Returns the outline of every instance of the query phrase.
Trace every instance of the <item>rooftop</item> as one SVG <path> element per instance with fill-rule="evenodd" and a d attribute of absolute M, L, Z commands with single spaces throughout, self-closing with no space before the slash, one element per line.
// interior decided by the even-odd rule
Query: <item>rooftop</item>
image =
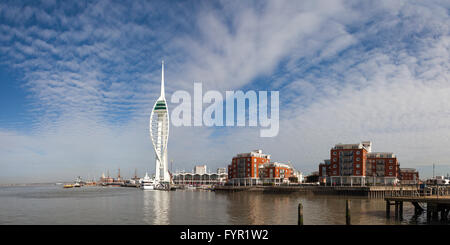
<path fill-rule="evenodd" d="M 364 142 L 353 144 L 344 144 L 340 143 L 335 145 L 333 149 L 365 149 L 369 152 L 371 152 L 371 147 L 372 143 L 369 141 L 362 141 Z"/>
<path fill-rule="evenodd" d="M 262 150 L 253 150 L 252 152 L 248 153 L 241 153 L 236 155 L 235 157 L 256 157 L 270 159 L 270 156 L 272 156 L 268 154 L 264 154 L 263 155 Z"/>

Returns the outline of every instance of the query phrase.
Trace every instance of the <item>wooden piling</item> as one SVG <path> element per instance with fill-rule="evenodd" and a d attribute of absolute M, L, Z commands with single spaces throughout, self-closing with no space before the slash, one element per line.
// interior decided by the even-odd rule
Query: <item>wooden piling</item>
<path fill-rule="evenodd" d="M 351 215 L 350 213 L 351 205 L 349 200 L 346 200 L 346 225 L 351 225 Z"/>
<path fill-rule="evenodd" d="M 439 221 L 439 212 L 437 208 L 436 208 L 433 210 L 432 221 Z"/>
<path fill-rule="evenodd" d="M 445 222 L 447 218 L 447 214 L 446 213 L 445 208 L 442 208 L 440 211 L 441 221 L 444 222 Z"/>
<path fill-rule="evenodd" d="M 399 216 L 399 202 L 397 201 L 395 201 L 395 218 L 396 220 Z"/>
<path fill-rule="evenodd" d="M 403 217 L 403 202 L 401 202 L 403 201 L 399 202 L 399 218 L 402 219 Z"/>
<path fill-rule="evenodd" d="M 390 208 L 391 204 L 390 206 L 390 201 L 387 200 L 386 203 L 386 217 L 389 218 L 390 218 Z"/>
<path fill-rule="evenodd" d="M 420 206 L 418 202 L 412 202 L 413 206 L 414 204 L 415 213 L 414 211 L 415 215 L 418 215 L 424 211 L 424 209 Z"/>
<path fill-rule="evenodd" d="M 303 225 L 303 207 L 301 203 L 299 203 L 298 208 L 298 225 Z"/>

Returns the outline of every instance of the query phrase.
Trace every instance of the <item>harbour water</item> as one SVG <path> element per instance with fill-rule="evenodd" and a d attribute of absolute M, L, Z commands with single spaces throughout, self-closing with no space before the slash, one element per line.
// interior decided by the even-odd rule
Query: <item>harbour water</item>
<path fill-rule="evenodd" d="M 268 194 L 248 192 L 224 193 L 191 190 L 163 191 L 144 191 L 137 188 L 111 187 L 88 187 L 65 189 L 58 185 L 41 186 L 0 187 L 0 224 L 121 224 L 194 225 L 198 224 L 211 225 L 221 224 L 228 225 L 249 225 L 253 224 L 280 225 L 295 225 L 297 221 L 297 208 L 299 203 L 303 203 L 304 225 L 338 225 L 345 224 L 345 199 L 351 200 L 351 224 L 374 225 L 399 224 L 423 224 L 427 221 L 424 213 L 416 219 L 413 218 L 414 209 L 411 204 L 405 202 L 403 221 L 395 221 L 394 218 L 386 219 L 385 210 L 385 203 L 383 199 L 372 199 L 353 197 L 295 194 Z"/>

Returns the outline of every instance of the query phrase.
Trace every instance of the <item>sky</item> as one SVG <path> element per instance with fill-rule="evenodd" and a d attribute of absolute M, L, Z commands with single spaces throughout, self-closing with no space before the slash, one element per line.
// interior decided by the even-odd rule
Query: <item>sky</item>
<path fill-rule="evenodd" d="M 78 176 L 97 179 L 102 173 L 116 175 L 119 167 L 123 176 L 130 177 L 136 169 L 140 175 L 154 172 L 154 153 L 149 135 L 148 122 L 152 107 L 160 92 L 161 60 L 165 61 L 165 80 L 169 111 L 178 105 L 170 102 L 171 94 L 178 90 L 193 91 L 194 82 L 201 82 L 204 90 L 280 91 L 280 131 L 275 138 L 259 138 L 260 127 L 175 127 L 171 124 L 168 151 L 172 171 L 191 170 L 194 165 L 207 164 L 210 171 L 227 166 L 235 154 L 258 149 L 271 155 L 273 161 L 289 162 L 305 174 L 318 170 L 318 164 L 329 157 L 329 151 L 336 143 L 357 143 L 370 139 L 374 151 L 395 152 L 402 167 L 417 168 L 422 177 L 430 177 L 435 163 L 437 176 L 450 173 L 450 36 L 450 1 L 307 1 L 57 1 L 53 0 L 29 1 L 0 1 L 0 183 L 21 183 L 72 180 Z"/>

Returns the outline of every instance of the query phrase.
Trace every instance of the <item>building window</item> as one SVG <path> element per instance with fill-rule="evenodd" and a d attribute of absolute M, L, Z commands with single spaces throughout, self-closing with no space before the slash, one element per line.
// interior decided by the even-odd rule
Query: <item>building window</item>
<path fill-rule="evenodd" d="M 359 155 L 360 155 L 360 151 L 357 151 L 356 154 Z"/>
<path fill-rule="evenodd" d="M 360 164 L 356 164 L 356 168 L 360 168 Z"/>
<path fill-rule="evenodd" d="M 333 158 L 333 162 L 336 162 L 338 160 L 335 158 Z"/>
<path fill-rule="evenodd" d="M 254 162 L 257 162 L 257 159 L 255 157 Z"/>
<path fill-rule="evenodd" d="M 356 157 L 356 161 L 360 161 L 360 160 L 359 156 L 357 159 Z"/>
<path fill-rule="evenodd" d="M 338 153 L 334 151 L 333 154 L 334 155 L 336 155 Z"/>
<path fill-rule="evenodd" d="M 338 166 L 335 164 L 334 163 L 333 168 L 336 168 Z"/>
<path fill-rule="evenodd" d="M 393 167 L 391 166 L 389 166 L 389 169 L 393 169 Z"/>
<path fill-rule="evenodd" d="M 333 171 L 333 174 L 336 174 L 336 171 Z"/>
<path fill-rule="evenodd" d="M 389 175 L 392 176 L 393 175 L 392 172 L 389 172 Z"/>
<path fill-rule="evenodd" d="M 393 160 L 389 160 L 389 163 L 393 163 Z"/>
<path fill-rule="evenodd" d="M 356 175 L 360 175 L 360 171 L 358 169 L 356 172 Z"/>

